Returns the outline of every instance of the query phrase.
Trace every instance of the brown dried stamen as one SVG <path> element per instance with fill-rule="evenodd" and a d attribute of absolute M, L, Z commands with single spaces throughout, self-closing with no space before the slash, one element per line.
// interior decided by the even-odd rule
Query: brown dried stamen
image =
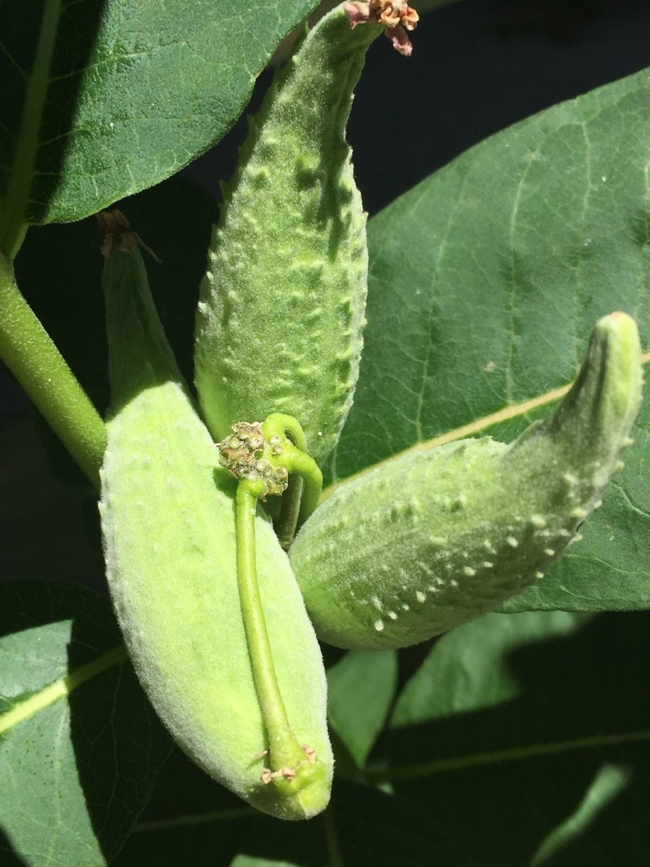
<path fill-rule="evenodd" d="M 250 423 L 241 422 L 232 426 L 234 433 L 218 443 L 220 464 L 231 472 L 237 479 L 261 480 L 265 482 L 267 495 L 282 494 L 288 484 L 288 472 L 283 466 L 276 467 L 264 456 L 267 444 L 259 422 Z M 278 442 L 270 442 L 268 446 L 270 455 L 278 455 Z"/>
<path fill-rule="evenodd" d="M 391 39 L 394 48 L 404 55 L 409 57 L 412 52 L 412 45 L 406 32 L 415 29 L 419 20 L 419 16 L 415 9 L 409 6 L 407 0 L 367 0 L 367 2 L 349 2 L 345 4 L 344 9 L 352 28 L 372 20 L 386 28 L 386 36 Z"/>

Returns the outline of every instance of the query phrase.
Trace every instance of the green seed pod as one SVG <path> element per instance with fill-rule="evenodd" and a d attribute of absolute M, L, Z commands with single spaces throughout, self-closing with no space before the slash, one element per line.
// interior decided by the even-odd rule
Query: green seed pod
<path fill-rule="evenodd" d="M 141 256 L 130 234 L 115 235 L 104 269 L 113 405 L 107 425 L 108 443 L 102 474 L 101 516 L 110 591 L 136 672 L 161 719 L 183 750 L 213 777 L 260 810 L 284 819 L 307 818 L 323 810 L 328 801 L 332 772 L 332 757 L 326 726 L 326 683 L 320 650 L 286 556 L 261 511 L 254 520 L 259 587 L 272 655 L 271 668 L 253 672 L 238 590 L 235 515 L 236 481 L 219 466 L 219 453 L 194 408 L 165 337 L 150 296 Z M 290 726 L 277 743 L 269 736 L 267 706 L 262 710 L 256 680 L 274 667 Z"/>
<path fill-rule="evenodd" d="M 534 582 L 577 537 L 578 527 L 600 500 L 601 493 L 613 474 L 622 467 L 619 458 L 640 405 L 642 378 L 639 340 L 635 322 L 625 314 L 615 313 L 600 320 L 593 332 L 586 360 L 577 381 L 548 421 L 530 426 L 510 447 L 487 438 L 450 443 L 439 448 L 408 453 L 339 486 L 306 522 L 290 550 L 290 558 L 319 638 L 345 648 L 390 648 L 414 644 L 481 615 Z"/>
<path fill-rule="evenodd" d="M 232 425 L 244 419 L 263 419 L 274 411 L 294 416 L 304 428 L 308 452 L 320 464 L 336 443 L 351 404 L 359 369 L 367 283 L 365 216 L 353 176 L 349 149 L 343 137 L 354 88 L 361 72 L 367 47 L 383 29 L 373 21 L 352 29 L 343 7 L 337 7 L 307 34 L 296 53 L 277 76 L 258 116 L 250 122 L 249 135 L 240 155 L 240 165 L 231 184 L 225 188 L 220 221 L 214 232 L 207 272 L 202 284 L 196 322 L 195 379 L 203 413 L 213 437 L 219 441 L 229 434 Z"/>

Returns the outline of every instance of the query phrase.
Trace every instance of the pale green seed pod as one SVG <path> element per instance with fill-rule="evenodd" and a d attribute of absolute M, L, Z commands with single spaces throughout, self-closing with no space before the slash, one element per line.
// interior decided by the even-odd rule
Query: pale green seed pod
<path fill-rule="evenodd" d="M 107 423 L 108 443 L 102 474 L 101 518 L 110 591 L 136 672 L 159 716 L 183 750 L 211 776 L 262 811 L 284 819 L 308 818 L 324 809 L 329 799 L 333 760 L 326 727 L 326 682 L 320 650 L 288 561 L 269 524 L 259 511 L 255 526 L 259 583 L 277 678 L 287 713 L 304 764 L 293 779 L 264 770 L 269 742 L 250 661 L 237 584 L 234 481 L 219 465 L 218 451 L 193 406 L 154 309 L 139 251 L 114 245 L 107 257 L 103 280 L 106 296 L 113 406 Z"/>
<path fill-rule="evenodd" d="M 196 321 L 195 380 L 204 417 L 215 440 L 227 437 L 233 424 L 246 419 L 262 419 L 276 411 L 296 417 L 305 431 L 308 452 L 320 464 L 336 443 L 351 404 L 358 375 L 367 285 L 367 256 L 364 213 L 350 163 L 350 151 L 344 136 L 353 90 L 361 72 L 367 47 L 383 29 L 373 21 L 352 29 L 343 8 L 338 6 L 307 34 L 296 53 L 277 76 L 258 116 L 250 122 L 249 135 L 240 155 L 240 165 L 231 184 L 225 187 L 220 221 L 214 232 L 207 273 L 202 283 Z"/>
<path fill-rule="evenodd" d="M 577 537 L 578 526 L 599 503 L 602 491 L 614 473 L 622 467 L 619 456 L 628 439 L 640 403 L 642 380 L 639 338 L 634 320 L 617 312 L 600 320 L 593 332 L 586 360 L 577 381 L 552 416 L 543 423 L 533 425 L 509 447 L 488 438 L 460 441 L 429 450 L 408 453 L 336 488 L 305 524 L 290 550 L 290 558 L 319 639 L 347 648 L 392 648 L 416 643 L 479 616 L 537 580 Z"/>

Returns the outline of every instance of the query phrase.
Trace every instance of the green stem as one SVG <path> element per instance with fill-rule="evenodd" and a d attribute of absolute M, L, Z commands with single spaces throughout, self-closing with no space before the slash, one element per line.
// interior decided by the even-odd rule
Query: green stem
<path fill-rule="evenodd" d="M 257 578 L 255 534 L 255 522 L 257 499 L 265 494 L 264 482 L 243 480 L 237 486 L 236 504 L 237 569 L 240 601 L 256 688 L 268 736 L 271 766 L 274 771 L 286 766 L 295 767 L 303 760 L 305 755 L 292 732 L 277 679 Z"/>
<path fill-rule="evenodd" d="M 324 825 L 327 847 L 329 855 L 329 867 L 344 867 L 340 845 L 331 803 L 324 812 L 322 817 Z"/>
<path fill-rule="evenodd" d="M 323 483 L 322 473 L 315 462 L 308 454 L 297 449 L 291 449 L 287 457 L 287 469 L 291 472 L 297 473 L 303 480 L 304 486 L 300 507 L 297 529 L 302 525 L 318 506 Z"/>
<path fill-rule="evenodd" d="M 292 416 L 284 413 L 271 413 L 265 420 L 264 425 L 268 425 L 273 428 L 274 432 L 288 436 L 292 443 L 303 452 L 307 452 L 307 447 L 306 438 L 302 427 L 298 421 Z"/>
<path fill-rule="evenodd" d="M 271 413 L 262 424 L 262 429 L 268 442 L 272 436 L 278 436 L 283 442 L 284 451 L 278 458 L 278 463 L 285 467 L 289 473 L 294 473 L 301 477 L 303 484 L 290 486 L 283 498 L 282 512 L 276 528 L 283 548 L 288 548 L 296 532 L 317 507 L 319 502 L 323 481 L 322 473 L 315 461 L 307 454 L 305 434 L 300 424 L 294 417 L 281 413 Z"/>
<path fill-rule="evenodd" d="M 288 551 L 297 530 L 304 483 L 299 475 L 295 474 L 290 476 L 287 489 L 282 496 L 280 516 L 274 521 L 274 529 L 283 550 Z"/>
<path fill-rule="evenodd" d="M 281 513 L 274 525 L 275 530 L 282 548 L 288 550 L 297 531 L 299 525 L 300 507 L 303 495 L 304 484 L 301 477 L 295 475 L 289 479 L 288 489 L 282 497 Z M 293 416 L 281 413 L 273 413 L 266 419 L 265 424 L 270 425 L 276 434 L 283 438 L 287 436 L 296 447 L 304 451 L 307 447 L 305 434 L 302 427 Z"/>
<path fill-rule="evenodd" d="M 99 489 L 99 473 L 106 442 L 106 434 L 103 421 L 49 336 L 17 288 L 11 262 L 0 253 L 0 357 L 18 380 L 41 413 L 95 487 Z"/>

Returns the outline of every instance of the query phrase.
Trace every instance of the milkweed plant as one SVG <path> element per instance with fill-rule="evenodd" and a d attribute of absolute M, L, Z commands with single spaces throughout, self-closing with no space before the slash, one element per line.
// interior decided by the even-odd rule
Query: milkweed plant
<path fill-rule="evenodd" d="M 92 488 L 106 579 L 105 593 L 55 581 L 5 581 L 0 608 L 0 850 L 5 865 L 332 865 L 535 865 L 643 863 L 648 833 L 642 811 L 650 772 L 647 656 L 650 548 L 642 346 L 648 331 L 646 168 L 650 154 L 649 76 L 646 70 L 537 115 L 480 143 L 367 221 L 345 130 L 368 49 L 408 64 L 420 15 L 404 0 L 342 2 L 299 33 L 254 116 L 217 212 L 172 175 L 229 130 L 277 44 L 310 10 L 310 2 L 251 4 L 171 0 L 157 9 L 129 0 L 96 5 L 49 0 L 1 10 L 5 93 L 0 198 L 1 357 Z M 56 264 L 31 242 L 68 222 L 66 330 L 85 331 L 74 310 L 91 297 L 105 336 L 66 360 L 66 338 L 39 313 L 37 286 L 57 297 Z M 378 142 L 396 171 L 401 155 Z"/>

